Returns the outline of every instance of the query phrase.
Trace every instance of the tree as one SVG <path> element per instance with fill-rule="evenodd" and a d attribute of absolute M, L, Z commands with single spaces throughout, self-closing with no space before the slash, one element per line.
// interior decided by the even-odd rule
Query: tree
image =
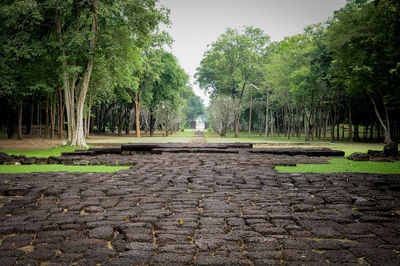
<path fill-rule="evenodd" d="M 181 92 L 186 88 L 186 84 L 188 80 L 188 76 L 180 66 L 179 67 L 178 61 L 175 56 L 161 49 L 153 51 L 147 55 L 149 58 L 149 62 L 158 67 L 153 67 L 151 73 L 155 74 L 152 79 L 147 79 L 145 83 L 143 83 L 144 89 L 148 94 L 145 100 L 150 113 L 150 135 L 153 136 L 155 123 L 156 123 L 154 115 L 156 110 L 162 103 L 164 104 L 168 101 L 170 108 L 171 106 L 176 110 L 182 102 Z"/>
<path fill-rule="evenodd" d="M 238 111 L 239 107 L 238 103 L 230 97 L 225 95 L 216 95 L 212 100 L 209 109 L 208 109 L 210 121 L 212 127 L 221 137 L 225 137 L 228 127 L 235 119 L 235 115 Z"/>
<path fill-rule="evenodd" d="M 213 95 L 222 94 L 228 95 L 241 106 L 245 89 L 251 82 L 255 83 L 262 74 L 262 64 L 260 60 L 261 55 L 265 52 L 266 46 L 269 42 L 269 37 L 259 29 L 251 27 L 245 27 L 244 33 L 240 33 L 236 30 L 228 28 L 225 33 L 220 36 L 217 41 L 211 44 L 211 48 L 205 53 L 195 76 L 201 88 Z M 236 108 L 235 119 L 235 137 L 238 137 L 239 127 L 240 108 Z"/>
<path fill-rule="evenodd" d="M 191 122 L 196 120 L 199 117 L 205 115 L 205 107 L 203 102 L 201 98 L 193 92 L 192 88 L 188 88 L 189 94 L 187 98 L 186 104 L 183 111 L 184 111 L 186 118 L 186 125 L 189 126 Z"/>
<path fill-rule="evenodd" d="M 40 88 L 40 82 L 35 76 L 32 70 L 39 66 L 34 64 L 39 62 L 38 58 L 45 54 L 45 48 L 41 40 L 43 36 L 41 32 L 42 28 L 37 25 L 40 25 L 44 18 L 41 8 L 42 4 L 35 1 L 1 1 L 0 8 L 0 66 L 1 64 L 0 73 L 1 77 L 0 82 L 0 96 L 7 101 L 3 104 L 8 104 L 8 109 L 7 113 L 10 114 L 8 126 L 9 132 L 8 136 L 12 137 L 15 116 L 13 113 L 18 113 L 18 138 L 22 139 L 22 116 L 24 100 L 31 92 L 32 87 Z"/>
<path fill-rule="evenodd" d="M 379 1 L 361 1 L 357 2 L 349 1 L 346 7 L 337 12 L 328 29 L 328 44 L 334 55 L 337 72 L 337 76 L 343 81 L 347 88 L 349 93 L 361 94 L 366 93 L 372 104 L 377 117 L 385 132 L 385 143 L 392 142 L 391 135 L 390 110 L 400 105 L 400 93 L 399 89 L 400 81 L 400 49 L 400 28 L 398 22 L 400 18 L 400 2 L 391 0 L 381 0 Z"/>
<path fill-rule="evenodd" d="M 147 38 L 149 34 L 161 21 L 165 20 L 167 13 L 162 9 L 156 8 L 156 1 L 148 0 L 136 1 L 132 0 L 124 1 L 101 2 L 97 0 L 81 2 L 76 1 L 66 2 L 61 2 L 55 1 L 52 6 L 55 10 L 55 31 L 60 49 L 60 60 L 62 63 L 62 75 L 65 101 L 68 123 L 68 139 L 71 145 L 86 146 L 83 129 L 83 114 L 84 106 L 92 72 L 96 54 L 106 51 L 105 47 L 113 44 L 106 37 L 111 36 L 110 32 L 121 29 L 125 34 L 125 38 L 132 38 L 139 44 Z M 78 100 L 75 105 L 75 98 Z"/>
<path fill-rule="evenodd" d="M 154 112 L 154 116 L 156 120 L 156 124 L 159 124 L 161 128 L 165 131 L 165 136 L 167 136 L 171 133 L 178 130 L 181 126 L 184 120 L 184 116 L 181 109 L 181 106 L 175 106 L 172 102 L 168 101 L 162 101 L 156 108 Z"/>

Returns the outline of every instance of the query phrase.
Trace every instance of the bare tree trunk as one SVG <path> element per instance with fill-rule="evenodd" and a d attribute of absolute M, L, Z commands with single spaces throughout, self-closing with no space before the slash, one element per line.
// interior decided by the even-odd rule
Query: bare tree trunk
<path fill-rule="evenodd" d="M 135 107 L 135 114 L 136 132 L 136 137 L 140 138 L 141 137 L 140 132 L 140 119 L 141 101 L 141 93 L 139 92 L 135 95 L 134 99 Z"/>
<path fill-rule="evenodd" d="M 345 125 L 343 122 L 342 127 L 342 140 L 344 140 L 345 136 Z"/>
<path fill-rule="evenodd" d="M 63 137 L 64 119 L 63 104 L 61 88 L 58 89 L 59 103 L 59 132 L 58 130 L 59 138 L 62 139 Z"/>
<path fill-rule="evenodd" d="M 300 130 L 301 126 L 300 115 L 300 113 L 297 107 L 296 109 L 296 113 L 297 125 L 296 132 L 297 136 L 300 140 L 301 136 L 301 134 Z"/>
<path fill-rule="evenodd" d="M 91 105 L 90 101 L 89 101 L 87 109 L 86 121 L 85 126 L 85 137 L 88 137 L 89 135 L 91 119 Z"/>
<path fill-rule="evenodd" d="M 49 138 L 49 98 L 47 95 L 45 105 L 45 138 Z"/>
<path fill-rule="evenodd" d="M 385 103 L 384 102 L 384 107 L 386 120 L 386 124 L 385 124 L 380 115 L 375 102 L 372 97 L 368 94 L 368 95 L 372 102 L 374 107 L 375 112 L 385 132 L 385 138 L 384 143 L 386 143 L 387 144 L 392 142 L 390 134 L 390 126 L 388 114 L 387 107 Z"/>
<path fill-rule="evenodd" d="M 353 129 L 352 118 L 351 103 L 349 105 L 349 133 L 348 133 L 349 135 L 350 143 L 354 142 L 353 141 Z"/>
<path fill-rule="evenodd" d="M 19 105 L 19 109 L 18 122 L 18 139 L 21 140 L 22 140 L 22 120 L 23 106 L 23 102 L 22 99 Z"/>
<path fill-rule="evenodd" d="M 39 136 L 41 136 L 41 124 L 40 109 L 40 99 L 37 106 L 37 121 Z"/>
<path fill-rule="evenodd" d="M 251 132 L 251 128 L 252 112 L 252 93 L 250 93 L 250 103 L 249 118 L 248 133 L 248 137 L 250 137 Z"/>
<path fill-rule="evenodd" d="M 51 118 L 51 138 L 53 139 L 55 136 L 55 118 L 56 108 L 56 104 L 54 100 L 53 101 L 51 104 L 51 112 L 50 110 L 51 115 L 50 120 Z"/>
<path fill-rule="evenodd" d="M 122 107 L 121 107 L 119 112 L 118 115 L 118 136 L 121 136 L 122 132 L 123 120 L 123 114 Z"/>
<path fill-rule="evenodd" d="M 153 116 L 152 111 L 150 108 L 150 136 L 153 137 L 154 133 L 155 121 L 154 114 Z"/>
<path fill-rule="evenodd" d="M 80 93 L 78 102 L 77 115 L 77 124 L 75 133 L 72 141 L 72 145 L 77 146 L 82 146 L 87 147 L 83 130 L 83 109 L 87 92 L 90 79 L 93 67 L 94 61 L 94 54 L 92 54 L 89 59 L 83 81 L 82 87 Z M 91 32 L 94 33 L 93 37 L 90 43 L 90 47 L 94 50 L 97 44 L 97 22 L 98 8 L 99 0 L 93 0 L 94 15 L 92 21 L 92 27 Z"/>
<path fill-rule="evenodd" d="M 338 121 L 337 126 L 337 131 L 336 140 L 339 141 L 340 133 L 340 124 Z"/>
<path fill-rule="evenodd" d="M 234 127 L 235 125 L 235 136 L 233 137 L 238 138 L 239 136 L 239 114 L 237 114 L 239 113 L 235 114 Z"/>
<path fill-rule="evenodd" d="M 130 115 L 131 108 L 132 107 L 128 106 L 127 105 L 125 114 L 126 128 L 126 135 L 128 135 L 129 137 L 130 133 L 130 120 L 131 116 Z"/>
<path fill-rule="evenodd" d="M 275 123 L 275 117 L 274 117 L 272 112 L 270 112 L 271 129 L 270 132 L 271 136 L 275 137 L 276 136 Z"/>
<path fill-rule="evenodd" d="M 82 146 L 87 147 L 84 134 L 83 111 L 84 106 L 89 83 L 94 63 L 94 53 L 92 53 L 88 60 L 85 72 L 82 80 L 78 79 L 77 75 L 74 75 L 70 84 L 66 69 L 67 65 L 65 58 L 62 63 L 65 97 L 65 104 L 67 113 L 68 125 L 68 140 L 72 146 Z M 99 0 L 93 0 L 92 2 L 94 14 L 93 13 L 91 32 L 93 35 L 89 45 L 92 52 L 95 50 L 97 43 L 97 21 Z M 58 42 L 63 43 L 61 35 L 61 23 L 58 18 L 59 10 L 56 10 L 56 30 L 58 37 Z M 74 92 L 76 87 L 80 90 L 77 102 L 76 113 L 76 118 L 75 115 L 75 108 L 74 99 L 75 99 Z"/>
<path fill-rule="evenodd" d="M 268 122 L 269 118 L 269 102 L 268 91 L 267 89 L 266 96 L 266 113 L 265 128 L 265 139 L 267 139 L 268 135 L 268 128 L 269 120 Z"/>
<path fill-rule="evenodd" d="M 32 98 L 31 110 L 30 115 L 29 128 L 26 129 L 26 133 L 30 135 L 32 134 L 33 116 L 34 118 L 34 100 L 32 96 Z"/>

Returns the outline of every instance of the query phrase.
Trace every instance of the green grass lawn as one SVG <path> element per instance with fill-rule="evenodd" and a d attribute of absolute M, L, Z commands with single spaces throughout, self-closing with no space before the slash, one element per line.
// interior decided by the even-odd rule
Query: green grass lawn
<path fill-rule="evenodd" d="M 0 152 L 4 152 L 10 155 L 19 155 L 23 154 L 28 157 L 42 157 L 57 156 L 61 156 L 62 151 L 63 152 L 70 152 L 74 151 L 78 148 L 77 147 L 69 146 L 62 146 L 58 147 L 55 147 L 50 149 L 30 150 L 0 150 Z M 78 149 L 83 149 L 79 147 Z"/>
<path fill-rule="evenodd" d="M 256 143 L 255 148 L 291 148 L 289 147 L 298 148 L 322 148 L 324 147 L 329 148 L 333 150 L 341 150 L 345 152 L 345 156 L 348 156 L 355 152 L 358 152 L 367 153 L 368 150 L 374 150 L 383 151 L 384 144 L 376 143 L 352 143 L 354 144 L 346 143 L 315 143 L 311 145 L 296 145 L 288 143 L 286 143 L 283 145 L 274 145 L 273 143 L 269 143 L 267 144 L 257 144 Z"/>
<path fill-rule="evenodd" d="M 391 163 L 387 162 L 363 162 L 353 161 L 346 159 L 337 158 L 329 160 L 329 164 L 297 164 L 295 167 L 291 166 L 277 166 L 275 169 L 279 172 L 299 173 L 302 172 L 325 173 L 336 173 L 351 172 L 366 173 L 389 174 L 400 174 L 400 162 L 395 162 Z"/>
<path fill-rule="evenodd" d="M 129 169 L 131 167 L 125 166 L 76 166 L 66 165 L 53 164 L 49 165 L 0 165 L 0 173 L 22 173 L 45 172 L 116 172 L 116 171 Z"/>
<path fill-rule="evenodd" d="M 234 132 L 232 131 L 227 132 L 226 137 L 220 137 L 218 133 L 205 131 L 204 135 L 208 143 L 229 142 L 241 142 L 264 143 L 285 142 L 296 143 L 301 142 L 305 142 L 304 137 L 300 138 L 296 137 L 292 137 L 289 139 L 283 135 L 274 137 L 269 136 L 266 141 L 264 134 L 264 132 L 261 137 L 258 132 L 252 132 L 249 137 L 247 132 L 239 132 L 239 138 L 234 138 Z M 330 138 L 326 138 L 316 139 L 308 142 L 312 142 L 310 143 L 317 142 L 330 142 Z"/>

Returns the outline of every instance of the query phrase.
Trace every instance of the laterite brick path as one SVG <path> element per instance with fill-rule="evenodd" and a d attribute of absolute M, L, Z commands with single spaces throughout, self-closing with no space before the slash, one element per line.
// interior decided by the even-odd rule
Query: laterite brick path
<path fill-rule="evenodd" d="M 327 264 L 346 265 L 370 264 L 375 265 L 400 265 L 400 175 L 350 174 L 292 174 L 275 172 L 273 165 L 311 161 L 309 157 L 243 153 L 234 154 L 199 154 L 177 153 L 122 155 L 102 155 L 110 161 L 129 160 L 135 164 L 131 169 L 114 173 L 60 173 L 0 174 L 0 265 L 97 265 L 323 265 Z M 98 160 L 97 156 L 91 156 L 92 160 Z"/>

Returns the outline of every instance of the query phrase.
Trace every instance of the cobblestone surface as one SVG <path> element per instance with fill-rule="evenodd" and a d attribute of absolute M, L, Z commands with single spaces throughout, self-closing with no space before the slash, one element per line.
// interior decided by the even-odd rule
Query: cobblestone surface
<path fill-rule="evenodd" d="M 275 172 L 272 167 L 277 164 L 294 164 L 298 162 L 323 161 L 324 158 L 244 153 L 230 154 L 205 154 L 166 153 L 162 154 L 111 155 L 105 158 L 110 162 L 129 161 L 134 165 L 131 169 L 112 173 L 58 173 L 0 174 L 0 265 L 20 264 L 25 265 L 135 265 L 322 265 L 326 264 L 349 265 L 363 264 L 380 265 L 400 265 L 400 175 L 352 174 L 292 174 Z"/>

